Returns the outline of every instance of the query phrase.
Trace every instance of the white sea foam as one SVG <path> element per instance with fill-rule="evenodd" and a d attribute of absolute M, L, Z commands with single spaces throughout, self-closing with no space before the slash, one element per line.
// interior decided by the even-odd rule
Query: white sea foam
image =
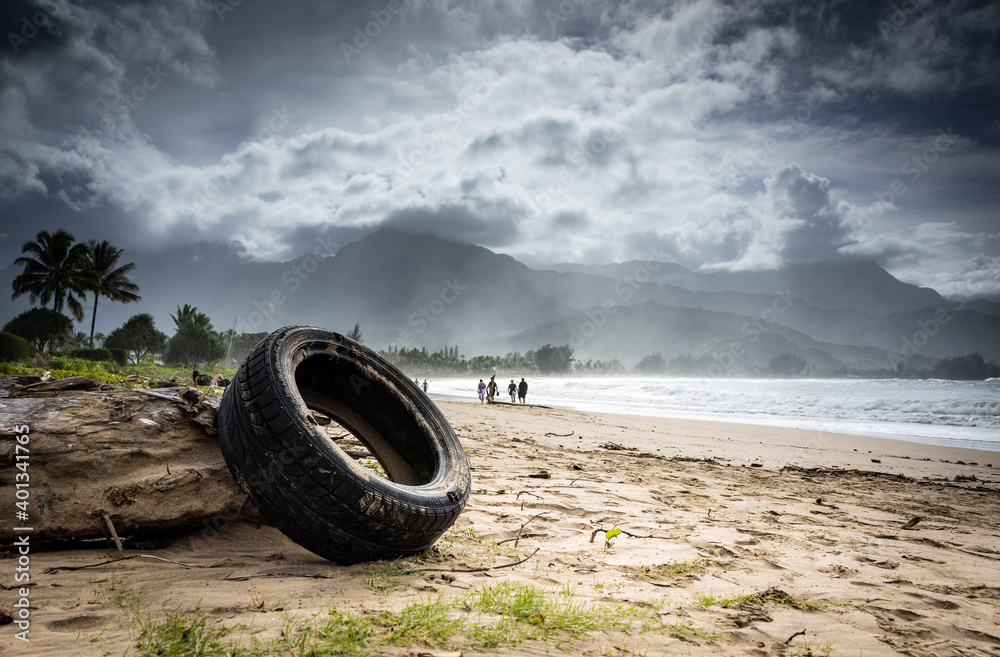
<path fill-rule="evenodd" d="M 558 377 L 525 376 L 529 384 L 528 402 L 581 410 L 726 421 L 895 438 L 933 444 L 970 447 L 1000 451 L 1000 379 L 972 382 L 932 380 L 800 379 L 726 379 Z M 475 400 L 477 377 L 433 380 L 431 393 Z M 520 380 L 520 375 L 499 375 L 498 381 Z"/>

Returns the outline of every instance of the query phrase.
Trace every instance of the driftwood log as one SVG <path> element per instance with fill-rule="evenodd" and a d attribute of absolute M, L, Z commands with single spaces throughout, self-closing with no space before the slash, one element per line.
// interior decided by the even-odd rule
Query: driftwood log
<path fill-rule="evenodd" d="M 140 538 L 182 533 L 193 534 L 219 529 L 246 513 L 246 498 L 228 471 L 218 444 L 214 425 L 219 399 L 185 387 L 145 391 L 122 388 L 79 377 L 46 382 L 37 377 L 0 377 L 0 507 L 11 521 L 0 526 L 0 545 L 14 542 L 13 527 L 30 527 L 32 545 L 109 537 L 111 524 L 121 538 Z M 16 483 L 25 481 L 27 471 L 27 518 L 16 516 Z M 17 437 L 27 425 L 29 440 L 19 451 Z"/>

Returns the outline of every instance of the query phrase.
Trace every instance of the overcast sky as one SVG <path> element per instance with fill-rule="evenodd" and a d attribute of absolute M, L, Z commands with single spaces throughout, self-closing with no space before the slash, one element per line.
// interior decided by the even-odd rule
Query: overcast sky
<path fill-rule="evenodd" d="M 79 239 L 109 239 L 130 254 L 213 240 L 246 257 L 286 260 L 331 243 L 345 244 L 387 224 L 475 243 L 529 262 L 606 262 L 665 256 L 692 268 L 762 269 L 800 261 L 873 258 L 898 277 L 952 295 L 1000 294 L 1000 3 L 968 0 L 676 2 L 379 0 L 371 3 L 173 0 L 120 3 L 4 0 L 0 73 L 0 261 L 8 265 L 38 230 L 65 228 Z"/>

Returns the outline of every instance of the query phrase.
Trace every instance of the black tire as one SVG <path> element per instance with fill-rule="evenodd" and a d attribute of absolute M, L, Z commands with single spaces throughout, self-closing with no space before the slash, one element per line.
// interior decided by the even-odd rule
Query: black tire
<path fill-rule="evenodd" d="M 371 350 L 339 334 L 318 327 L 294 326 L 280 329 L 259 342 L 242 363 L 222 398 L 217 421 L 223 455 L 233 476 L 264 516 L 296 543 L 329 560 L 344 564 L 416 554 L 432 545 L 457 519 L 469 497 L 471 481 L 469 463 L 455 432 L 435 405 L 398 369 Z M 356 462 L 322 431 L 310 409 L 334 419 L 365 444 L 389 477 L 383 478 Z"/>

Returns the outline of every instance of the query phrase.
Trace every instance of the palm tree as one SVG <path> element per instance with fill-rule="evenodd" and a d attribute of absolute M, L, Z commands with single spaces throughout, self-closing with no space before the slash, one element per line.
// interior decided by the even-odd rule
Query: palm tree
<path fill-rule="evenodd" d="M 69 335 L 63 340 L 59 346 L 62 349 L 74 349 L 87 348 L 88 340 L 87 334 L 81 331 L 77 331 L 75 334 Z"/>
<path fill-rule="evenodd" d="M 64 304 L 79 322 L 84 318 L 84 310 L 80 300 L 84 298 L 92 280 L 91 276 L 84 269 L 87 247 L 83 244 L 74 244 L 75 238 L 69 233 L 60 229 L 53 234 L 43 230 L 36 235 L 36 240 L 27 242 L 22 247 L 22 252 L 27 255 L 17 258 L 13 264 L 23 266 L 23 272 L 12 281 L 13 299 L 28 293 L 31 304 L 40 302 L 43 307 L 52 299 L 54 311 L 62 313 Z"/>
<path fill-rule="evenodd" d="M 117 266 L 122 252 L 107 241 L 89 240 L 85 268 L 92 278 L 90 289 L 95 296 L 90 335 L 90 348 L 92 348 L 98 303 L 101 296 L 105 296 L 111 300 L 126 303 L 139 301 L 138 286 L 129 280 L 127 275 L 136 268 L 134 263 Z"/>
<path fill-rule="evenodd" d="M 211 331 L 214 330 L 208 316 L 189 304 L 184 304 L 183 308 L 178 305 L 176 315 L 172 314 L 170 315 L 178 329 L 183 325 L 187 323 L 191 323 L 196 327 Z"/>

